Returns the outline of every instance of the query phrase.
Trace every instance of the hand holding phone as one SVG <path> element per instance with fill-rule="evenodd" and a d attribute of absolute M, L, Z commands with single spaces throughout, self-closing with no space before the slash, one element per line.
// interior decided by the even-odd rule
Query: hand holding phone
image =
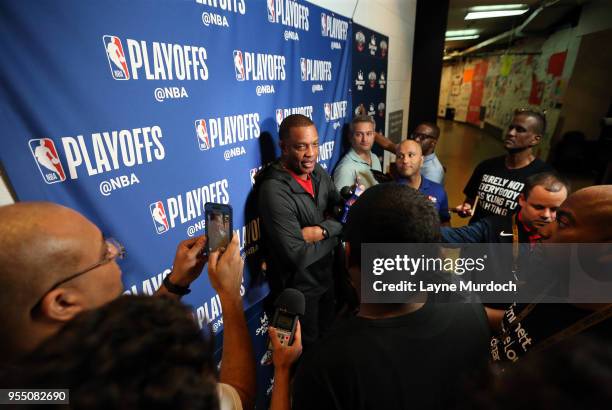
<path fill-rule="evenodd" d="M 233 216 L 232 207 L 226 204 L 210 203 L 205 203 L 205 215 L 206 223 L 205 228 L 207 239 L 208 237 L 207 246 L 208 254 L 221 248 L 226 248 L 232 239 L 233 229 Z"/>

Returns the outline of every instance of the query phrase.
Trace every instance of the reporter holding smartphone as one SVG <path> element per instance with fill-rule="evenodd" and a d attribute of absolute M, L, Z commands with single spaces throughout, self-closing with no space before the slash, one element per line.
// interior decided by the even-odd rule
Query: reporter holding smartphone
<path fill-rule="evenodd" d="M 244 262 L 240 255 L 238 237 L 234 235 L 226 250 L 221 249 L 211 252 L 208 263 L 208 270 L 210 282 L 219 295 L 223 316 L 224 327 L 223 334 L 223 349 L 220 376 L 220 382 L 230 386 L 237 391 L 244 408 L 253 408 L 256 390 L 255 359 L 250 337 L 246 323 L 240 291 Z M 232 389 L 228 389 L 227 394 L 233 397 Z M 237 406 L 229 408 L 243 408 Z M 224 409 L 222 403 L 220 408 Z"/>

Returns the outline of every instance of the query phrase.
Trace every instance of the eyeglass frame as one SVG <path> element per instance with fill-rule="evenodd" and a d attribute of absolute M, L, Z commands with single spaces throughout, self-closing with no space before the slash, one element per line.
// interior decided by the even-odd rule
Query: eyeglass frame
<path fill-rule="evenodd" d="M 93 270 L 99 267 L 109 263 L 116 259 L 124 259 L 127 253 L 125 247 L 117 240 L 115 238 L 109 237 L 108 238 L 104 237 L 104 241 L 106 245 L 110 245 L 116 249 L 117 253 L 113 255 L 108 255 L 108 253 L 98 262 L 78 272 L 74 273 L 63 279 L 57 282 L 43 294 L 39 301 L 35 304 L 33 309 L 37 307 L 42 301 L 46 294 L 56 289 L 61 285 L 84 274 Z"/>

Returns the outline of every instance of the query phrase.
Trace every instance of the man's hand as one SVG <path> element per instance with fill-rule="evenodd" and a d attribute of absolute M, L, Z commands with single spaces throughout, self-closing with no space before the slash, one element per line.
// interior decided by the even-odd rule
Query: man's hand
<path fill-rule="evenodd" d="M 244 262 L 240 255 L 239 247 L 238 236 L 234 235 L 230 243 L 225 251 L 217 250 L 210 254 L 208 264 L 208 271 L 211 284 L 220 296 L 240 297 L 240 289 L 242 278 Z"/>
<path fill-rule="evenodd" d="M 302 353 L 301 330 L 299 320 L 298 322 L 292 345 L 282 345 L 279 340 L 276 329 L 270 325 L 268 329 L 273 349 L 273 362 L 275 370 L 289 370 L 294 363 L 295 363 Z"/>
<path fill-rule="evenodd" d="M 470 217 L 473 215 L 474 211 L 472 208 L 471 204 L 467 202 L 464 202 L 464 203 L 456 207 L 455 210 L 458 215 L 463 218 Z"/>
<path fill-rule="evenodd" d="M 173 264 L 171 276 L 171 282 L 179 286 L 188 287 L 194 280 L 198 278 L 208 258 L 203 254 L 203 250 L 207 242 L 207 237 L 203 235 L 199 237 L 187 239 L 179 243 Z"/>
<path fill-rule="evenodd" d="M 314 243 L 325 239 L 323 235 L 323 229 L 319 226 L 310 226 L 302 228 L 302 233 L 304 241 L 310 243 Z"/>

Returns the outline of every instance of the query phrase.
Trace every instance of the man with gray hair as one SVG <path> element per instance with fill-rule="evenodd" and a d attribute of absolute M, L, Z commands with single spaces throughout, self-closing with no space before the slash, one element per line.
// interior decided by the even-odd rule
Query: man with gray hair
<path fill-rule="evenodd" d="M 336 187 L 340 189 L 346 186 L 351 186 L 357 183 L 364 186 L 366 189 L 378 183 L 373 175 L 372 170 L 381 172 L 382 168 L 379 160 L 377 156 L 371 152 L 374 141 L 375 129 L 375 122 L 371 116 L 363 115 L 357 115 L 353 119 L 350 125 L 350 134 L 349 139 L 351 144 L 351 148 L 340 161 L 336 167 L 333 177 Z"/>

